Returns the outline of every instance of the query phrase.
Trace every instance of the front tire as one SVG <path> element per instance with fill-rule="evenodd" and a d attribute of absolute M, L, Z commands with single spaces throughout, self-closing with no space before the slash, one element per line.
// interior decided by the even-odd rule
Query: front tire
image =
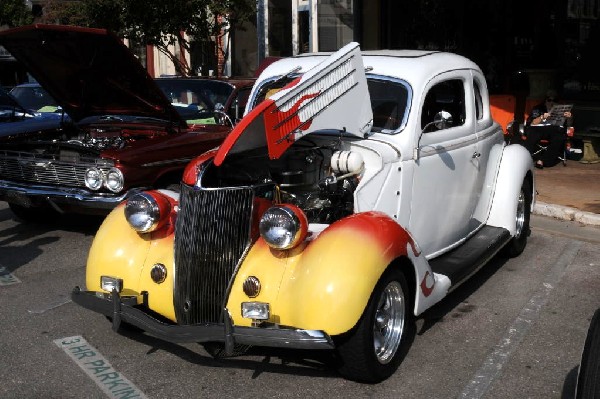
<path fill-rule="evenodd" d="M 505 255 L 512 258 L 521 254 L 524 250 L 527 244 L 527 240 L 530 233 L 530 217 L 532 198 L 532 194 L 531 183 L 526 177 L 523 181 L 517 201 L 517 209 L 515 217 L 516 229 L 516 233 L 504 249 Z"/>
<path fill-rule="evenodd" d="M 389 268 L 381 277 L 374 290 L 363 314 L 357 325 L 349 332 L 336 339 L 337 351 L 340 363 L 337 371 L 344 377 L 351 380 L 374 383 L 382 381 L 394 373 L 403 359 L 405 348 L 408 344 L 408 338 L 413 322 L 410 303 L 411 303 L 406 279 L 402 272 L 395 268 Z"/>

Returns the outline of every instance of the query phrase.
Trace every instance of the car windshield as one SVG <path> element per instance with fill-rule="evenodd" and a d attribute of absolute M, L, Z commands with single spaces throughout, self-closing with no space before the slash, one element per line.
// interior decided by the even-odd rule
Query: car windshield
<path fill-rule="evenodd" d="M 2 109 L 6 109 L 10 108 L 11 109 L 19 105 L 15 99 L 9 94 L 4 89 L 0 88 L 0 106 Z"/>
<path fill-rule="evenodd" d="M 369 91 L 373 116 L 372 132 L 391 133 L 399 131 L 405 125 L 408 115 L 408 109 L 410 94 L 409 87 L 405 82 L 378 78 L 367 77 Z"/>
<path fill-rule="evenodd" d="M 7 93 L 4 89 L 0 88 L 0 122 L 10 122 L 22 119 L 25 115 L 25 111 L 10 94 Z"/>
<path fill-rule="evenodd" d="M 28 86 L 18 86 L 12 89 L 10 93 L 21 105 L 27 109 L 39 112 L 56 112 L 59 108 L 59 107 L 55 100 L 40 86 L 26 85 Z"/>
<path fill-rule="evenodd" d="M 220 106 L 225 106 L 234 89 L 230 84 L 218 80 L 192 79 L 180 78 L 172 79 L 158 78 L 156 83 L 179 113 L 188 124 L 197 123 L 212 124 L 217 123 L 214 117 L 215 108 L 220 108 Z"/>
<path fill-rule="evenodd" d="M 399 132 L 405 125 L 408 115 L 411 92 L 408 84 L 401 80 L 393 80 L 389 78 L 374 76 L 367 76 L 367 80 L 369 91 L 373 116 L 373 123 L 372 132 L 386 133 L 390 134 Z M 253 102 L 253 107 L 280 90 L 298 76 L 285 76 L 287 77 L 272 80 L 263 84 L 257 93 Z"/>

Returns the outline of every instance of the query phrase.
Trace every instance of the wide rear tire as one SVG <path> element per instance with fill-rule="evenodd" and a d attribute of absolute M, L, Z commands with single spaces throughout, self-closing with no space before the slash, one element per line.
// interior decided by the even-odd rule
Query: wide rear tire
<path fill-rule="evenodd" d="M 512 258 L 521 254 L 524 250 L 527 244 L 527 240 L 530 233 L 530 218 L 532 198 L 532 194 L 531 183 L 526 177 L 523 181 L 519 194 L 515 218 L 516 228 L 516 234 L 505 247 L 503 252 L 507 256 Z"/>
<path fill-rule="evenodd" d="M 339 357 L 338 372 L 344 377 L 351 380 L 373 383 L 379 382 L 387 378 L 395 372 L 403 358 L 409 341 L 408 336 L 413 327 L 414 319 L 412 315 L 411 301 L 406 279 L 402 272 L 395 268 L 389 268 L 381 277 L 374 290 L 363 314 L 357 325 L 349 332 L 336 338 L 337 353 Z"/>
<path fill-rule="evenodd" d="M 579 369 L 576 390 L 576 399 L 596 399 L 600 398 L 600 309 L 598 309 L 592 318 L 584 346 L 581 363 Z"/>

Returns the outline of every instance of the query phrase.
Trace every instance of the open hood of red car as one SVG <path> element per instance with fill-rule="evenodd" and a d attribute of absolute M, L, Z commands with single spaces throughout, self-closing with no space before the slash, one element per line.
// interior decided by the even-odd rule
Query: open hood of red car
<path fill-rule="evenodd" d="M 55 25 L 30 25 L 0 32 L 0 44 L 14 56 L 71 117 L 75 122 L 90 116 L 113 115 L 130 115 L 155 118 L 172 121 L 178 124 L 185 125 L 169 101 L 128 48 L 115 36 L 105 30 Z"/>

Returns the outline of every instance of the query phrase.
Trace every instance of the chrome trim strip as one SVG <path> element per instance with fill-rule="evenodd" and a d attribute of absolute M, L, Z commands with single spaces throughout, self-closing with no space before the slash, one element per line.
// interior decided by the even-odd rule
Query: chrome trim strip
<path fill-rule="evenodd" d="M 454 142 L 451 144 L 446 146 L 442 145 L 437 145 L 435 148 L 431 145 L 427 145 L 419 147 L 419 156 L 420 158 L 439 154 L 445 152 L 451 151 L 460 148 L 477 143 L 478 139 L 474 133 L 466 138 L 461 140 L 457 139 L 453 140 L 448 140 Z"/>
<path fill-rule="evenodd" d="M 0 180 L 0 199 L 6 200 L 12 195 L 19 196 L 24 196 L 30 198 L 37 198 L 61 204 L 69 204 L 76 205 L 87 208 L 94 208 L 111 209 L 130 196 L 144 190 L 146 188 L 134 188 L 119 195 L 108 193 L 94 193 L 81 189 L 77 188 L 57 187 L 41 185 L 27 185 L 8 181 Z"/>
<path fill-rule="evenodd" d="M 186 158 L 170 159 L 168 160 L 158 161 L 141 164 L 142 167 L 148 167 L 159 166 L 176 164 L 183 163 L 187 163 L 193 159 L 193 157 L 188 157 Z"/>

